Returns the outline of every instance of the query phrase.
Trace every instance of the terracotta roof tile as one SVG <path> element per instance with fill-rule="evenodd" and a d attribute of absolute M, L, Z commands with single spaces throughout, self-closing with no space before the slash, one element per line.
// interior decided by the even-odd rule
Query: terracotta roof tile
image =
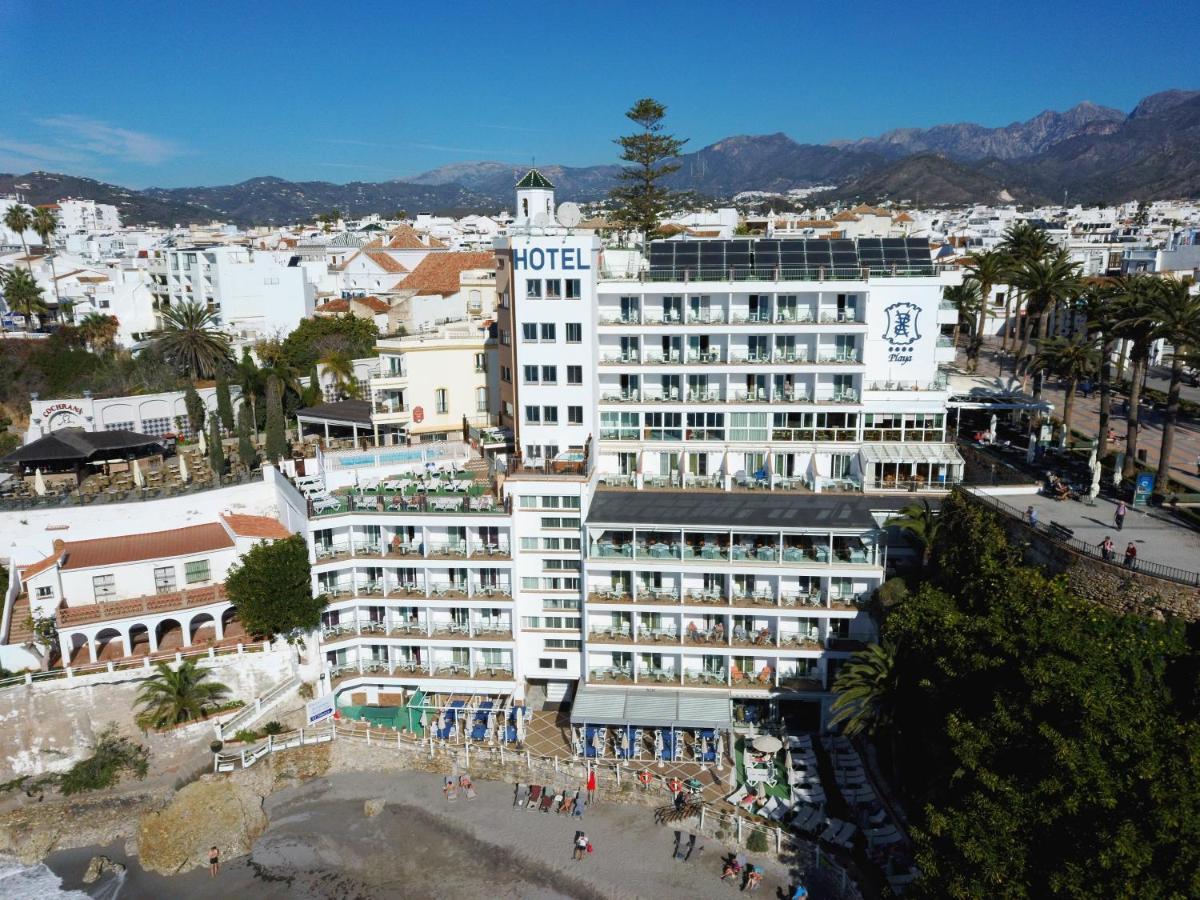
<path fill-rule="evenodd" d="M 163 531 L 81 541 L 65 542 L 62 569 L 68 570 L 119 564 L 137 561 L 195 554 L 234 547 L 234 542 L 221 524 L 214 522 Z"/>
<path fill-rule="evenodd" d="M 390 273 L 399 274 L 405 273 L 409 271 L 407 268 L 394 258 L 385 252 L 367 250 L 364 254 L 386 272 Z"/>
<path fill-rule="evenodd" d="M 291 532 L 278 520 L 273 517 L 225 513 L 222 518 L 232 532 L 238 536 L 275 539 L 285 539 L 291 537 Z"/>
<path fill-rule="evenodd" d="M 384 313 L 389 311 L 390 307 L 387 303 L 375 296 L 355 297 L 354 302 L 366 307 L 376 313 Z"/>
<path fill-rule="evenodd" d="M 495 254 L 489 250 L 477 252 L 452 252 L 432 254 L 426 256 L 410 275 L 397 285 L 397 289 L 414 290 L 421 295 L 432 295 L 436 294 L 444 296 L 456 293 L 460 290 L 460 276 L 462 272 L 474 269 L 495 269 Z"/>
<path fill-rule="evenodd" d="M 64 542 L 60 539 L 54 541 L 54 552 L 45 558 L 35 563 L 24 566 L 19 568 L 20 576 L 23 581 L 37 575 L 53 566 L 59 559 L 62 554 L 64 546 Z"/>
<path fill-rule="evenodd" d="M 342 313 L 349 312 L 349 301 L 341 298 L 331 300 L 321 306 L 316 308 L 313 312 L 324 313 Z"/>

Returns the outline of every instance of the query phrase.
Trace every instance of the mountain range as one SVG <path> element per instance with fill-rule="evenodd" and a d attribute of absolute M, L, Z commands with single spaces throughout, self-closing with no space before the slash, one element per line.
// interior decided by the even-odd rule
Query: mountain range
<path fill-rule="evenodd" d="M 1033 203 L 1063 200 L 1094 204 L 1140 199 L 1200 196 L 1200 91 L 1171 90 L 1145 97 L 1130 113 L 1086 102 L 1062 112 L 1048 110 L 1028 120 L 994 128 L 968 123 L 897 129 L 875 137 L 819 145 L 798 143 L 783 133 L 732 136 L 680 157 L 680 169 L 670 177 L 670 186 L 721 200 L 747 190 L 783 193 L 794 188 L 834 185 L 820 201 L 909 202 L 931 205 L 1008 202 Z M 257 177 L 237 184 L 211 187 L 129 189 L 88 179 L 43 172 L 0 176 L 0 194 L 19 192 L 31 203 L 49 203 L 70 195 L 118 205 L 126 222 L 168 224 L 230 220 L 244 224 L 277 224 L 307 220 L 334 207 L 352 215 L 427 211 L 452 214 L 495 211 L 511 206 L 513 186 L 524 167 L 484 160 L 447 165 L 405 180 L 340 184 Z M 578 167 L 547 165 L 538 167 L 555 184 L 559 200 L 593 201 L 605 198 L 621 170 L 617 165 Z"/>

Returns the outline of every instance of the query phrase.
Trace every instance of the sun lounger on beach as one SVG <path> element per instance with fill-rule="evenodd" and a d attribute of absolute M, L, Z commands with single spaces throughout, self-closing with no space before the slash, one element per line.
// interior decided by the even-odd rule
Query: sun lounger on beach
<path fill-rule="evenodd" d="M 531 785 L 526 806 L 530 809 L 536 809 L 539 804 L 543 789 L 542 786 L 536 785 Z"/>
<path fill-rule="evenodd" d="M 539 807 L 540 811 L 544 813 L 549 812 L 555 801 L 556 794 L 561 800 L 561 795 L 557 795 L 555 788 L 545 788 L 542 793 Z"/>
<path fill-rule="evenodd" d="M 575 818 L 582 818 L 586 804 L 584 798 L 580 795 L 575 802 L 571 814 Z"/>
<path fill-rule="evenodd" d="M 726 801 L 734 805 L 739 805 L 748 794 L 747 786 L 743 785 L 730 794 L 725 797 Z"/>
<path fill-rule="evenodd" d="M 530 788 L 529 785 L 518 783 L 515 787 L 513 808 L 521 808 L 528 802 Z"/>
<path fill-rule="evenodd" d="M 578 799 L 578 791 L 569 791 L 564 795 L 563 800 L 558 809 L 558 814 L 571 814 L 574 806 Z"/>
<path fill-rule="evenodd" d="M 852 845 L 852 840 L 858 829 L 853 823 L 843 822 L 837 834 L 831 839 L 832 843 L 845 849 L 850 849 Z"/>

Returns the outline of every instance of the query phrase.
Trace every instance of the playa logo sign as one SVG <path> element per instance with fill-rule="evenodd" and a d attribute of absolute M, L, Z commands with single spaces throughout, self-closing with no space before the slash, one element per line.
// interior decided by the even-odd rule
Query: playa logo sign
<path fill-rule="evenodd" d="M 912 361 L 912 347 L 921 337 L 918 324 L 921 306 L 910 302 L 899 302 L 886 307 L 887 323 L 881 338 L 889 343 L 888 362 L 905 364 Z"/>

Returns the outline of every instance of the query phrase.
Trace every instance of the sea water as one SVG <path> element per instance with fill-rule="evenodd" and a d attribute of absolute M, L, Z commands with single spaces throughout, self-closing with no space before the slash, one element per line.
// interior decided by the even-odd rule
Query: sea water
<path fill-rule="evenodd" d="M 124 873 L 103 876 L 96 886 L 94 894 L 77 891 L 69 891 L 62 889 L 62 880 L 43 863 L 27 866 L 11 858 L 0 856 L 0 900 L 116 900 L 124 881 Z"/>

